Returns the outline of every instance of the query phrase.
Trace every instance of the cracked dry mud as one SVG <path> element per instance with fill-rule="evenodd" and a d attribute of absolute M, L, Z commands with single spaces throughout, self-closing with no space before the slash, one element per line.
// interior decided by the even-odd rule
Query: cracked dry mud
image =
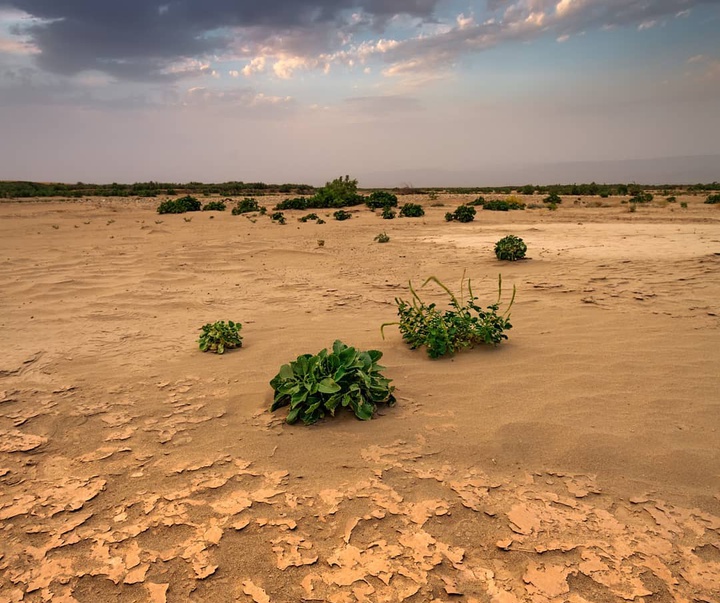
<path fill-rule="evenodd" d="M 682 219 L 659 210 L 646 225 L 631 215 L 637 238 L 626 241 L 629 216 L 575 208 L 547 223 L 534 215 L 510 226 L 495 215 L 461 229 L 440 226 L 443 208 L 430 210 L 424 222 L 400 222 L 389 246 L 371 244 L 378 218 L 367 212 L 346 223 L 279 227 L 220 215 L 209 224 L 168 219 L 153 236 L 140 223 L 153 219 L 151 203 L 0 204 L 2 236 L 23 253 L 3 249 L 2 337 L 11 344 L 0 366 L 0 602 L 215 601 L 370 603 L 465 601 L 469 603 L 717 602 L 720 591 L 720 442 L 717 386 L 719 277 L 713 249 L 720 250 L 717 214 L 698 206 Z M 437 363 L 404 348 L 397 335 L 380 340 L 378 324 L 393 319 L 392 299 L 405 280 L 433 274 L 458 283 L 464 267 L 484 279 L 488 297 L 499 266 L 482 246 L 508 227 L 525 238 L 536 259 L 503 268 L 504 279 L 519 286 L 510 340 L 495 350 L 477 349 Z M 330 344 L 336 336 L 358 347 L 383 349 L 386 373 L 397 385 L 398 405 L 368 424 L 343 416 L 314 427 L 288 426 L 267 411 L 271 396 L 267 383 L 283 362 Z M 222 357 L 196 351 L 196 328 L 209 320 L 229 318 L 243 323 L 244 347 Z M 33 234 L 50 220 L 62 226 L 40 236 Z M 452 232 L 455 240 L 438 243 L 438 231 Z M 72 226 L 92 220 L 81 238 Z M 584 303 L 588 286 L 601 304 Z M 644 236 L 656 240 L 651 254 L 641 243 Z M 115 218 L 111 241 L 105 215 Z M 327 243 L 321 251 L 314 247 L 320 233 Z"/>

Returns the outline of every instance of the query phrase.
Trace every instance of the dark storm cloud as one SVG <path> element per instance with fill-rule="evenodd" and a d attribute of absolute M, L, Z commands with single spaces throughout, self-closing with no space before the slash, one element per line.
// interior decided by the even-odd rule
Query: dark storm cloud
<path fill-rule="evenodd" d="M 394 15 L 402 14 L 431 19 L 439 0 L 135 0 L 0 0 L 0 8 L 9 7 L 21 10 L 40 20 L 24 27 L 22 32 L 29 36 L 40 51 L 37 58 L 39 66 L 48 71 L 68 75 L 93 68 L 120 78 L 133 79 L 152 79 L 172 76 L 164 71 L 168 65 L 179 60 L 200 57 L 228 49 L 234 38 L 227 28 L 246 28 L 252 32 L 255 41 L 278 31 L 314 30 L 321 26 L 337 29 L 348 25 L 344 20 L 348 11 L 362 11 L 372 23 L 381 24 Z M 316 36 L 318 46 L 327 43 L 328 36 Z"/>

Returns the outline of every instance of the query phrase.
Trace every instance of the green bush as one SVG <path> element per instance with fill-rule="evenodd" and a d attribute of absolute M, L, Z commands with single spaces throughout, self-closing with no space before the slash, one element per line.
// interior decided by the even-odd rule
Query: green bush
<path fill-rule="evenodd" d="M 447 212 L 445 216 L 446 221 L 458 221 L 464 223 L 470 222 L 474 220 L 476 213 L 475 208 L 468 205 L 461 205 L 453 212 Z"/>
<path fill-rule="evenodd" d="M 707 204 L 716 204 L 720 203 L 720 194 L 712 194 L 707 197 L 707 198 L 704 203 Z"/>
<path fill-rule="evenodd" d="M 297 219 L 300 220 L 298 221 L 305 223 L 311 220 L 316 220 L 316 222 L 319 218 L 317 214 L 313 213 L 310 213 Z"/>
<path fill-rule="evenodd" d="M 257 201 L 253 198 L 245 198 L 237 202 L 236 206 L 232 210 L 232 215 L 239 215 L 241 214 L 260 211 L 260 207 Z"/>
<path fill-rule="evenodd" d="M 289 405 L 289 412 L 285 422 L 292 424 L 299 420 L 307 425 L 315 423 L 327 415 L 333 416 L 339 408 L 345 407 L 353 411 L 356 417 L 363 420 L 370 420 L 380 404 L 395 405 L 394 389 L 380 371 L 383 367 L 377 364 L 383 354 L 375 350 L 361 352 L 338 341 L 333 344 L 332 353 L 324 349 L 314 356 L 310 354 L 301 355 L 294 361 L 282 366 L 279 373 L 269 382 L 275 393 L 271 411 Z"/>
<path fill-rule="evenodd" d="M 525 204 L 521 202 L 513 200 L 493 200 L 489 201 L 486 201 L 483 206 L 483 210 L 498 211 L 521 210 L 525 209 Z"/>
<path fill-rule="evenodd" d="M 274 210 L 304 210 L 308 208 L 308 199 L 303 197 L 298 197 L 290 199 L 286 199 L 275 206 Z"/>
<path fill-rule="evenodd" d="M 396 216 L 396 212 L 388 206 L 387 206 L 383 208 L 383 210 L 381 216 L 384 219 L 394 219 Z"/>
<path fill-rule="evenodd" d="M 199 339 L 199 349 L 205 352 L 209 351 L 219 354 L 223 354 L 226 349 L 238 348 L 242 346 L 242 338 L 239 333 L 242 327 L 241 324 L 229 320 L 227 324 L 223 321 L 218 321 L 214 323 L 208 323 L 202 327 L 202 333 Z"/>
<path fill-rule="evenodd" d="M 435 277 L 428 278 L 423 286 L 432 281 L 442 288 L 450 297 L 449 310 L 442 311 L 438 309 L 435 303 L 427 304 L 421 299 L 410 284 L 410 289 L 413 299 L 409 302 L 399 298 L 394 299 L 398 308 L 399 322 L 382 324 L 381 331 L 384 338 L 384 327 L 397 324 L 404 340 L 414 349 L 425 345 L 430 358 L 438 358 L 482 343 L 496 345 L 508 336 L 503 332 L 512 328 L 509 319 L 509 313 L 515 299 L 515 287 L 510 302 L 503 315 L 498 314 L 499 306 L 502 295 L 502 278 L 498 279 L 498 301 L 484 309 L 476 304 L 477 297 L 473 293 L 470 279 L 467 280 L 468 300 L 464 301 L 465 277 L 462 278 L 459 299 L 441 282 Z"/>
<path fill-rule="evenodd" d="M 328 183 L 317 191 L 315 195 L 309 200 L 307 208 L 338 208 L 357 205 L 363 203 L 365 199 L 357 193 L 357 179 L 351 179 L 347 175 L 343 178 L 338 178 Z"/>
<path fill-rule="evenodd" d="M 675 203 L 677 200 L 675 196 L 668 196 L 666 199 L 667 202 L 671 203 Z"/>
<path fill-rule="evenodd" d="M 386 243 L 390 241 L 390 236 L 385 233 L 384 232 L 379 234 L 374 238 L 374 241 L 376 241 L 379 243 Z"/>
<path fill-rule="evenodd" d="M 284 225 L 286 222 L 285 216 L 284 216 L 283 212 L 274 212 L 270 217 L 272 221 L 279 223 Z"/>
<path fill-rule="evenodd" d="M 346 211 L 341 209 L 333 213 L 333 216 L 335 220 L 342 221 L 352 218 L 352 214 Z"/>
<path fill-rule="evenodd" d="M 680 207 L 684 209 L 686 209 L 688 207 L 688 203 L 686 201 L 682 201 L 681 203 L 680 201 Z"/>
<path fill-rule="evenodd" d="M 179 214 L 188 212 L 199 211 L 201 210 L 201 203 L 194 197 L 187 196 L 174 200 L 166 200 L 159 205 L 157 209 L 157 213 L 162 214 Z"/>
<path fill-rule="evenodd" d="M 654 198 L 653 194 L 644 192 L 643 191 L 639 191 L 630 199 L 630 203 L 647 203 L 651 202 Z"/>
<path fill-rule="evenodd" d="M 396 207 L 398 204 L 397 196 L 391 193 L 384 191 L 374 191 L 368 197 L 365 202 L 368 207 L 372 209 L 377 209 L 387 207 Z"/>
<path fill-rule="evenodd" d="M 226 211 L 226 204 L 221 201 L 211 201 L 204 205 L 202 208 L 203 211 Z"/>
<path fill-rule="evenodd" d="M 555 192 L 551 192 L 548 196 L 543 199 L 543 202 L 547 204 L 558 204 L 562 203 L 562 200 L 560 196 Z"/>
<path fill-rule="evenodd" d="M 466 205 L 475 206 L 483 206 L 486 202 L 484 197 L 480 196 L 474 200 L 466 203 Z"/>
<path fill-rule="evenodd" d="M 424 209 L 421 205 L 412 203 L 405 203 L 401 208 L 399 213 L 400 217 L 421 217 L 425 215 Z"/>
<path fill-rule="evenodd" d="M 495 251 L 496 257 L 500 260 L 515 261 L 524 258 L 527 250 L 527 246 L 521 238 L 513 235 L 508 235 L 497 242 L 495 246 Z"/>

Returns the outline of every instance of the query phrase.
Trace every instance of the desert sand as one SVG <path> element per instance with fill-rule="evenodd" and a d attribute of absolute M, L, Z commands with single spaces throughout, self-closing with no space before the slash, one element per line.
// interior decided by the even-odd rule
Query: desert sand
<path fill-rule="evenodd" d="M 0 334 L 0 601 L 109 602 L 447 602 L 718 602 L 720 582 L 720 207 L 702 204 L 702 197 L 678 197 L 690 205 L 654 203 L 632 212 L 618 200 L 566 199 L 558 211 L 480 212 L 472 224 L 446 223 L 442 216 L 468 197 L 441 195 L 437 207 L 425 197 L 400 198 L 424 203 L 425 218 L 385 220 L 365 208 L 351 208 L 352 220 L 298 223 L 301 212 L 286 212 L 287 225 L 216 212 L 158 216 L 153 199 L 0 203 Z M 283 363 L 332 345 L 335 338 L 362 349 L 379 349 L 399 403 L 367 423 L 345 414 L 313 426 L 284 424 L 286 409 L 270 414 L 271 380 Z M 495 301 L 498 274 L 518 291 L 508 341 L 495 348 L 481 347 L 436 362 L 407 347 L 394 327 L 381 339 L 380 324 L 396 319 L 394 298 L 433 274 L 456 290 L 465 271 L 484 306 Z M 242 322 L 243 347 L 220 356 L 197 350 L 199 327 L 216 319 Z M 510 232 L 526 240 L 529 260 L 497 262 L 492 244 Z M 372 241 L 383 230 L 392 238 L 386 245 Z M 422 294 L 443 300 L 430 286 Z M 270 208 L 277 198 L 258 198 Z"/>

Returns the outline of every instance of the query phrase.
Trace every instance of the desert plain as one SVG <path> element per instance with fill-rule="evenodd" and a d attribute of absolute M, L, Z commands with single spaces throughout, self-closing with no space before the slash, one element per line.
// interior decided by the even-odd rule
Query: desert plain
<path fill-rule="evenodd" d="M 0 602 L 212 602 L 451 603 L 621 603 L 718 602 L 720 586 L 720 208 L 688 195 L 674 204 L 652 202 L 631 213 L 620 198 L 565 198 L 558 210 L 480 211 L 471 224 L 446 223 L 443 215 L 471 196 L 401 197 L 425 205 L 424 218 L 384 220 L 366 208 L 351 208 L 351 220 L 299 223 L 300 211 L 286 211 L 286 226 L 262 216 L 231 216 L 230 211 L 158 216 L 156 199 L 2 202 L 0 211 Z M 399 403 L 364 423 L 346 412 L 311 427 L 284 424 L 286 408 L 272 414 L 270 380 L 284 363 L 328 347 L 337 339 L 361 349 L 379 349 Z M 503 305 L 516 287 L 508 341 L 435 361 L 404 344 L 395 326 L 381 337 L 380 324 L 396 319 L 395 299 L 434 275 L 456 291 L 465 272 L 483 306 L 495 302 L 500 272 L 504 283 Z M 218 319 L 242 322 L 243 347 L 220 356 L 198 351 L 199 327 Z M 522 237 L 528 246 L 528 260 L 500 263 L 492 247 L 506 233 Z M 442 292 L 428 285 L 421 295 L 443 304 Z M 269 209 L 281 197 L 259 197 Z M 391 237 L 384 245 L 373 240 L 382 231 Z"/>

